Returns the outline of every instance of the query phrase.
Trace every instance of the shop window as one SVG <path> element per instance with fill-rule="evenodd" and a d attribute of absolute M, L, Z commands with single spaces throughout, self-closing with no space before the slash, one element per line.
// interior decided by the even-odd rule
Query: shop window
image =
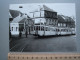
<path fill-rule="evenodd" d="M 13 28 L 12 26 L 12 30 L 13 32 Z"/>

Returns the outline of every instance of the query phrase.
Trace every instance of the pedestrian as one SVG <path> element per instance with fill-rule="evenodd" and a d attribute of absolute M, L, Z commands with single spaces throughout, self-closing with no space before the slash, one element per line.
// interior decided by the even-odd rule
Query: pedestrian
<path fill-rule="evenodd" d="M 9 38 L 13 37 L 11 35 L 11 29 L 9 32 Z"/>
<path fill-rule="evenodd" d="M 27 39 L 27 30 L 25 34 L 26 36 Z"/>
<path fill-rule="evenodd" d="M 22 35 L 22 34 L 20 30 L 19 35 L 20 39 Z"/>

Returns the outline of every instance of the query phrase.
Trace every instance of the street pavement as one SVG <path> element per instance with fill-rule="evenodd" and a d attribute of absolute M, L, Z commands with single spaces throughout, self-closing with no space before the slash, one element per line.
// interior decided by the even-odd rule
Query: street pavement
<path fill-rule="evenodd" d="M 32 35 L 28 35 L 26 39 L 26 36 L 24 35 L 20 38 L 16 37 L 16 38 L 11 39 L 9 43 L 10 43 L 9 47 L 10 45 L 10 51 L 13 52 L 76 52 L 77 51 L 76 42 L 76 36 L 75 35 L 67 36 L 61 36 L 55 37 L 57 36 L 49 37 L 36 37 Z"/>

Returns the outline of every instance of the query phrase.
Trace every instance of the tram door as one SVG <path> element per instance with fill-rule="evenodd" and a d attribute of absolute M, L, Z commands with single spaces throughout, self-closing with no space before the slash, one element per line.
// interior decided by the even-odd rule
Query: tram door
<path fill-rule="evenodd" d="M 58 35 L 59 31 L 58 33 L 58 28 L 56 28 L 56 35 Z"/>
<path fill-rule="evenodd" d="M 38 26 L 35 26 L 35 29 L 37 35 L 38 33 Z"/>

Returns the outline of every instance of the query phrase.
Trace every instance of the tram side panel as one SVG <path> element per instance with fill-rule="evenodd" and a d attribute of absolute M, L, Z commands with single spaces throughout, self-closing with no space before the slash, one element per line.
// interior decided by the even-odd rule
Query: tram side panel
<path fill-rule="evenodd" d="M 51 35 L 56 35 L 56 28 L 52 27 L 45 27 L 46 29 L 45 30 L 45 34 L 46 36 Z"/>
<path fill-rule="evenodd" d="M 34 26 L 34 30 L 32 32 L 33 35 L 41 36 L 45 36 L 56 35 L 70 35 L 74 33 L 74 31 L 70 28 L 59 28 L 55 27 L 57 28 L 52 27 L 40 26 Z"/>

